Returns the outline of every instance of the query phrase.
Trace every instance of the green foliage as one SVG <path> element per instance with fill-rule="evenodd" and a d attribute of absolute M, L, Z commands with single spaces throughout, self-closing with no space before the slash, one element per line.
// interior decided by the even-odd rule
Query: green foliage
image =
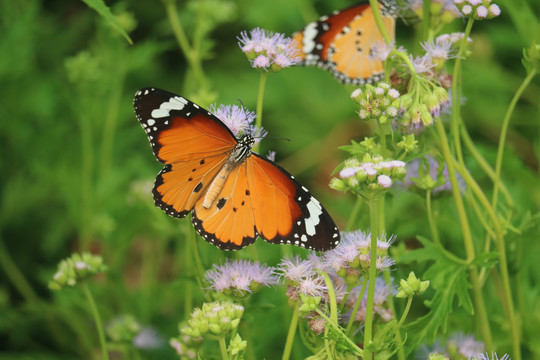
<path fill-rule="evenodd" d="M 233 254 L 223 253 L 196 236 L 189 220 L 171 219 L 153 205 L 151 190 L 159 168 L 131 108 L 133 95 L 141 87 L 154 86 L 178 93 L 202 105 L 242 103 L 255 111 L 259 77 L 239 49 L 236 36 L 257 26 L 289 35 L 320 15 L 345 7 L 347 3 L 296 1 L 259 2 L 215 0 L 129 2 L 29 0 L 0 2 L 0 108 L 2 128 L 0 138 L 0 359 L 98 359 L 99 341 L 86 298 L 77 288 L 53 293 L 47 286 L 60 261 L 74 252 L 100 254 L 109 271 L 86 280 L 113 344 L 110 352 L 132 359 L 178 359 L 177 350 L 167 342 L 171 338 L 207 359 L 220 357 L 216 343 L 181 339 L 177 324 L 188 320 L 193 309 L 211 301 L 207 284 L 201 280 L 204 271 L 228 258 L 254 258 L 273 266 L 285 255 L 307 254 L 303 249 L 275 246 L 262 242 Z M 470 273 L 477 270 L 496 349 L 513 355 L 501 279 L 501 252 L 507 255 L 509 279 L 520 328 L 523 359 L 540 359 L 540 297 L 538 261 L 540 217 L 538 96 L 540 85 L 536 75 L 522 92 L 510 120 L 500 178 L 512 201 L 500 195 L 495 210 L 504 234 L 502 247 L 491 237 L 493 220 L 482 206 L 475 208 L 480 196 L 469 187 L 463 193 L 475 256 L 468 260 L 455 203 L 448 193 L 433 199 L 434 224 L 441 235 L 437 244 L 428 225 L 425 198 L 393 187 L 385 200 L 385 230 L 398 236 L 392 250 L 397 263 L 390 275 L 398 280 L 413 271 L 431 286 L 415 299 L 402 327 L 397 321 L 404 312 L 405 300 L 394 300 L 394 318 L 388 322 L 376 321 L 372 346 L 378 359 L 398 359 L 400 346 L 410 355 L 422 344 L 447 338 L 455 332 L 482 334 L 475 321 L 478 313 Z M 387 151 L 396 159 L 407 161 L 430 149 L 438 152 L 439 135 L 430 129 L 414 135 L 398 135 L 390 126 L 377 134 L 375 124 L 359 120 L 358 107 L 350 98 L 351 90 L 318 68 L 296 67 L 268 75 L 264 101 L 264 126 L 272 136 L 290 137 L 292 142 L 262 141 L 260 154 L 277 149 L 277 161 L 314 192 L 341 227 L 368 229 L 369 213 L 365 205 L 355 206 L 353 197 L 329 189 L 332 170 L 345 159 L 342 149 L 354 156 Z M 460 116 L 480 156 L 493 167 L 497 160 L 497 147 L 507 107 L 526 75 L 539 72 L 539 3 L 535 0 L 501 1 L 502 16 L 473 25 L 470 54 L 462 63 L 461 92 L 465 99 Z M 237 332 L 231 338 L 227 350 L 246 359 L 281 358 L 291 313 L 283 285 L 251 295 Z M 303 359 L 325 347 L 324 340 L 302 322 L 290 358 Z M 493 180 L 469 148 L 463 152 L 466 169 L 491 203 Z M 417 56 L 423 23 L 398 21 L 397 42 Z M 157 347 L 143 347 L 134 342 L 137 329 L 154 328 Z M 445 22 L 441 31 L 462 31 L 462 21 Z M 339 331 L 329 331 L 340 347 L 352 349 Z M 123 325 L 117 322 L 122 314 L 132 314 Z M 361 333 L 354 333 L 356 344 L 362 343 Z M 435 184 L 443 181 L 442 167 Z M 444 64 L 449 72 L 455 60 Z"/>

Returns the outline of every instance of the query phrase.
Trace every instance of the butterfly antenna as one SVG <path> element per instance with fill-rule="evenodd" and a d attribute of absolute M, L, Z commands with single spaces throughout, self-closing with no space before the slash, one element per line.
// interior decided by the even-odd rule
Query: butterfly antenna
<path fill-rule="evenodd" d="M 285 140 L 289 142 L 291 142 L 291 139 L 290 138 L 280 137 L 269 137 L 257 136 L 253 137 L 255 138 L 259 138 L 272 139 Z"/>

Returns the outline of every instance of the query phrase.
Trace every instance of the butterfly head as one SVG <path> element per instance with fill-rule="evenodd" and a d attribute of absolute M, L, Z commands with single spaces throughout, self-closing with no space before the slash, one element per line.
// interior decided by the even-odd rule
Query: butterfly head
<path fill-rule="evenodd" d="M 246 159 L 251 155 L 251 149 L 255 143 L 255 139 L 252 135 L 246 134 L 240 139 L 231 154 L 230 157 L 234 163 L 240 163 Z"/>

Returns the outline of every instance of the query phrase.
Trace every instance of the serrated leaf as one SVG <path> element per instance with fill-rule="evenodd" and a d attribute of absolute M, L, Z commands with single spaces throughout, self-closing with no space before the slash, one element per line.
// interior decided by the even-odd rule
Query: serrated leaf
<path fill-rule="evenodd" d="M 99 14 L 105 18 L 109 24 L 127 40 L 130 45 L 134 44 L 133 43 L 126 31 L 122 27 L 110 9 L 105 3 L 104 0 L 81 0 L 85 3 L 91 8 L 95 10 Z"/>

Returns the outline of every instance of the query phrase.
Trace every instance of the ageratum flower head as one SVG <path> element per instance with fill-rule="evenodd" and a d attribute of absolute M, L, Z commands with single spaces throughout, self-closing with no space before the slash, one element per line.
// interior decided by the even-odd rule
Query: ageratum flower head
<path fill-rule="evenodd" d="M 371 235 L 358 230 L 356 231 L 342 233 L 342 240 L 338 246 L 324 254 L 324 262 L 333 268 L 337 275 L 343 278 L 348 285 L 356 284 L 360 275 L 368 273 L 370 267 L 371 259 L 370 255 L 371 251 Z M 388 249 L 395 239 L 395 235 L 388 239 L 383 235 L 377 239 L 377 248 L 376 267 L 379 272 L 392 266 L 395 262 L 388 255 Z"/>
<path fill-rule="evenodd" d="M 398 99 L 400 95 L 396 89 L 391 88 L 389 84 L 381 82 L 374 86 L 367 83 L 362 89 L 358 88 L 352 92 L 351 97 L 354 100 L 360 105 L 359 116 L 363 121 L 375 120 L 381 124 L 385 124 L 390 123 L 396 119 L 398 115 L 399 103 Z"/>
<path fill-rule="evenodd" d="M 431 191 L 435 194 L 451 191 L 451 184 L 448 177 L 448 171 L 446 165 L 438 161 L 432 155 L 427 155 L 422 159 L 414 159 L 407 164 L 407 173 L 403 180 L 405 187 L 412 189 L 417 188 L 423 192 L 425 191 Z M 462 177 L 458 173 L 458 184 L 460 191 L 464 191 L 466 186 Z"/>
<path fill-rule="evenodd" d="M 298 64 L 301 60 L 296 46 L 293 39 L 285 36 L 284 34 L 276 33 L 259 28 L 255 28 L 248 33 L 244 30 L 238 38 L 241 50 L 245 53 L 253 68 L 275 71 L 278 71 L 284 68 Z"/>
<path fill-rule="evenodd" d="M 435 26 L 441 26 L 451 22 L 455 19 L 462 16 L 462 15 L 452 0 L 431 0 L 429 11 L 430 13 L 430 22 Z M 422 0 L 407 0 L 406 6 L 412 10 L 420 19 L 424 19 L 424 6 Z"/>
<path fill-rule="evenodd" d="M 341 166 L 339 173 L 339 177 L 336 177 L 331 180 L 330 187 L 339 191 L 350 191 L 358 195 L 369 198 L 385 192 L 389 189 L 394 181 L 402 180 L 406 173 L 405 164 L 403 161 L 386 159 L 379 155 L 365 154 L 360 162 L 356 157 L 347 159 Z"/>
<path fill-rule="evenodd" d="M 108 338 L 117 343 L 123 342 L 126 343 L 131 343 L 137 335 L 141 330 L 141 326 L 138 322 L 133 315 L 127 314 L 118 317 L 112 320 L 106 327 L 106 333 Z"/>
<path fill-rule="evenodd" d="M 500 15 L 501 11 L 497 4 L 491 4 L 492 0 L 454 0 L 454 3 L 464 16 L 472 18 L 478 20 L 491 19 Z"/>
<path fill-rule="evenodd" d="M 220 302 L 204 303 L 202 308 L 196 308 L 192 313 L 187 326 L 181 329 L 181 333 L 195 338 L 210 335 L 214 337 L 222 337 L 234 329 L 238 327 L 244 311 L 243 306 L 226 301 Z"/>
<path fill-rule="evenodd" d="M 49 284 L 49 288 L 53 290 L 59 290 L 67 286 L 74 287 L 77 283 L 107 270 L 107 266 L 103 264 L 103 260 L 101 256 L 88 253 L 79 254 L 75 253 L 68 258 L 63 260 L 59 263 L 57 272 L 53 276 L 53 280 Z"/>
<path fill-rule="evenodd" d="M 511 360 L 510 356 L 507 354 L 506 354 L 499 358 L 498 354 L 492 351 L 490 356 L 487 352 L 485 353 L 481 353 L 477 355 L 470 357 L 469 360 Z"/>
<path fill-rule="evenodd" d="M 267 135 L 267 131 L 262 128 L 256 127 L 253 123 L 256 117 L 256 114 L 242 106 L 232 105 L 218 105 L 214 104 L 209 107 L 210 112 L 223 122 L 238 139 L 246 135 L 252 135 L 255 139 L 255 143 L 257 143 Z"/>
<path fill-rule="evenodd" d="M 485 347 L 484 343 L 475 339 L 474 335 L 469 335 L 462 333 L 457 333 L 449 338 L 446 344 L 446 349 L 448 353 L 454 357 L 458 358 L 463 357 L 467 359 L 485 351 Z"/>
<path fill-rule="evenodd" d="M 206 272 L 205 277 L 206 281 L 210 284 L 210 288 L 227 296 L 243 297 L 247 294 L 258 290 L 264 286 L 270 286 L 278 283 L 278 277 L 273 274 L 274 269 L 268 266 L 246 260 L 236 260 L 227 262 L 223 265 L 215 265 L 213 269 Z"/>

